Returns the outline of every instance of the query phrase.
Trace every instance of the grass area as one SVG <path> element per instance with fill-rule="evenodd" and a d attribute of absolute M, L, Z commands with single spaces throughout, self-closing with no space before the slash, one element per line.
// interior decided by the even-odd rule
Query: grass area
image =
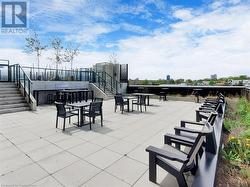
<path fill-rule="evenodd" d="M 218 186 L 228 184 L 231 186 L 250 186 L 250 102 L 245 99 L 241 98 L 242 99 L 227 99 L 227 109 L 225 117 L 224 126 L 224 137 L 223 144 L 224 142 L 224 147 L 221 152 L 221 157 L 218 172 L 221 178 Z"/>

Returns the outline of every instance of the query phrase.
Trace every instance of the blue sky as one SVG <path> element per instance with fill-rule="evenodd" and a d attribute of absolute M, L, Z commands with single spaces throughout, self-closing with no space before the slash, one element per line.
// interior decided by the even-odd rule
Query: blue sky
<path fill-rule="evenodd" d="M 29 2 L 29 28 L 36 31 L 44 42 L 48 45 L 53 37 L 61 37 L 65 43 L 72 42 L 80 45 L 81 52 L 76 60 L 75 67 L 87 67 L 97 62 L 104 61 L 108 61 L 111 53 L 116 52 L 119 63 L 128 63 L 130 68 L 130 77 L 134 79 L 135 77 L 152 79 L 165 78 L 166 74 L 170 74 L 175 78 L 205 78 L 212 74 L 216 73 L 220 76 L 236 75 L 241 74 L 250 74 L 250 70 L 246 69 L 250 53 L 249 39 L 250 5 L 249 0 L 51 0 L 49 1 L 33 0 Z M 34 56 L 25 54 L 23 51 L 26 35 L 11 36 L 2 34 L 0 37 L 0 58 L 6 58 L 10 59 L 14 62 L 31 64 L 35 62 Z M 47 60 L 52 51 L 48 50 L 43 55 L 43 61 L 42 66 L 54 66 Z M 62 67 L 69 67 L 66 63 Z M 14 57 L 12 53 L 18 54 Z"/>

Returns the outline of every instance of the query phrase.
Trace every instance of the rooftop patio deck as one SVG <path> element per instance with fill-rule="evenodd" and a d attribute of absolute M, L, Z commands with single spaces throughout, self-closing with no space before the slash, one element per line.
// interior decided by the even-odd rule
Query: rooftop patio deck
<path fill-rule="evenodd" d="M 148 153 L 144 150 L 147 146 L 152 145 L 159 146 L 163 145 L 163 134 L 174 132 L 174 126 L 178 125 L 182 119 L 195 120 L 195 110 L 200 104 L 189 102 L 173 101 L 161 102 L 157 100 L 151 100 L 152 106 L 147 107 L 147 112 L 134 112 L 121 114 L 119 110 L 114 114 L 114 100 L 104 101 L 103 107 L 104 113 L 104 127 L 99 126 L 101 125 L 98 117 L 90 132 L 88 125 L 81 128 L 67 125 L 65 132 L 55 128 L 56 110 L 55 106 L 45 106 L 39 107 L 37 111 L 31 113 L 30 111 L 17 113 L 0 115 L 0 148 L 1 152 L 0 157 L 0 184 L 5 185 L 19 185 L 58 186 L 156 186 L 174 186 L 175 179 L 159 168 L 158 185 L 148 181 Z M 59 128 L 62 128 L 62 120 L 59 120 Z"/>

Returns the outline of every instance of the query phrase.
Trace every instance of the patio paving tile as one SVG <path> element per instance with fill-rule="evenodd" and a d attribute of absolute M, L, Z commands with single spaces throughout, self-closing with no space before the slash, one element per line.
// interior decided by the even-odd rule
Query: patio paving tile
<path fill-rule="evenodd" d="M 122 155 L 116 153 L 104 148 L 104 149 L 101 150 L 97 152 L 92 154 L 89 156 L 85 158 L 85 160 L 102 169 L 104 169 L 122 157 Z"/>
<path fill-rule="evenodd" d="M 57 146 L 51 144 L 46 146 L 45 146 L 38 149 L 33 150 L 29 152 L 26 153 L 35 161 L 38 161 L 45 158 L 49 157 L 62 151 L 62 149 L 57 147 Z"/>
<path fill-rule="evenodd" d="M 97 151 L 102 149 L 103 148 L 99 146 L 88 142 L 86 142 L 72 148 L 68 149 L 68 151 L 75 155 L 79 157 L 84 158 L 93 153 L 97 152 Z"/>
<path fill-rule="evenodd" d="M 123 158 L 119 160 L 106 169 L 106 171 L 119 178 L 122 180 L 123 180 L 132 185 L 137 181 L 139 177 L 143 175 L 143 174 L 148 168 L 147 166 L 143 164 L 129 158 L 125 157 L 123 157 Z"/>
<path fill-rule="evenodd" d="M 95 139 L 89 141 L 100 146 L 105 147 L 117 141 L 117 139 L 115 138 L 110 137 L 105 135 L 101 136 L 100 136 Z"/>
<path fill-rule="evenodd" d="M 83 160 L 79 160 L 71 165 L 59 171 L 52 175 L 56 178 L 56 179 L 66 186 L 79 186 L 97 174 L 101 171 L 101 170 Z"/>
<path fill-rule="evenodd" d="M 104 171 L 94 177 L 86 183 L 81 186 L 85 187 L 129 187 L 130 185 L 120 180 Z"/>
<path fill-rule="evenodd" d="M 76 146 L 85 142 L 84 140 L 78 138 L 74 138 L 72 137 L 67 139 L 66 139 L 53 143 L 56 145 L 60 147 L 65 150 Z"/>
<path fill-rule="evenodd" d="M 0 165 L 0 175 L 5 174 L 9 172 L 14 171 L 24 166 L 32 163 L 32 160 L 24 154 L 23 153 L 19 153 L 21 154 L 18 154 L 14 156 L 0 160 L 1 164 Z"/>
<path fill-rule="evenodd" d="M 49 174 L 42 169 L 36 164 L 31 164 L 13 172 L 7 174 L 1 177 L 0 178 L 0 184 L 5 185 L 30 185 L 39 180 L 40 179 L 41 179 L 48 175 Z"/>
<path fill-rule="evenodd" d="M 39 161 L 37 163 L 42 166 L 45 170 L 51 174 L 52 174 L 57 171 L 71 164 L 79 159 L 71 154 L 66 152 L 63 152 L 52 156 Z"/>
<path fill-rule="evenodd" d="M 108 146 L 107 148 L 113 151 L 121 154 L 124 155 L 128 153 L 136 147 L 137 145 L 132 143 L 121 140 L 116 142 L 115 143 Z"/>
<path fill-rule="evenodd" d="M 39 187 L 63 187 L 60 183 L 56 181 L 53 177 L 49 176 L 47 177 L 46 177 L 42 179 L 37 182 L 33 183 L 32 185 Z"/>
<path fill-rule="evenodd" d="M 31 141 L 18 145 L 18 146 L 21 150 L 25 152 L 29 152 L 35 150 L 39 148 L 44 147 L 48 145 L 49 145 L 51 144 L 47 141 L 42 139 L 36 139 L 38 140 Z"/>

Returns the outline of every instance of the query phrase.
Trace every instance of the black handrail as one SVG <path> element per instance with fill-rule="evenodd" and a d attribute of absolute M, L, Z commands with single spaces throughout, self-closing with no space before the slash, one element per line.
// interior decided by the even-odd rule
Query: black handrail
<path fill-rule="evenodd" d="M 96 71 L 92 69 L 93 73 L 96 77 L 96 81 L 95 83 L 98 87 L 99 88 L 103 90 L 105 93 L 107 89 L 110 93 L 114 94 L 118 93 L 118 85 L 119 85 L 121 84 L 110 75 L 104 71 L 100 72 L 96 72 Z M 103 87 L 99 86 L 101 85 L 101 82 L 104 82 Z"/>
<path fill-rule="evenodd" d="M 10 81 L 16 83 L 19 89 L 21 89 L 21 86 L 23 86 L 23 92 L 25 98 L 28 94 L 28 103 L 31 103 L 31 86 L 32 82 L 28 75 L 25 72 L 22 67 L 19 64 L 9 65 L 10 79 Z"/>

